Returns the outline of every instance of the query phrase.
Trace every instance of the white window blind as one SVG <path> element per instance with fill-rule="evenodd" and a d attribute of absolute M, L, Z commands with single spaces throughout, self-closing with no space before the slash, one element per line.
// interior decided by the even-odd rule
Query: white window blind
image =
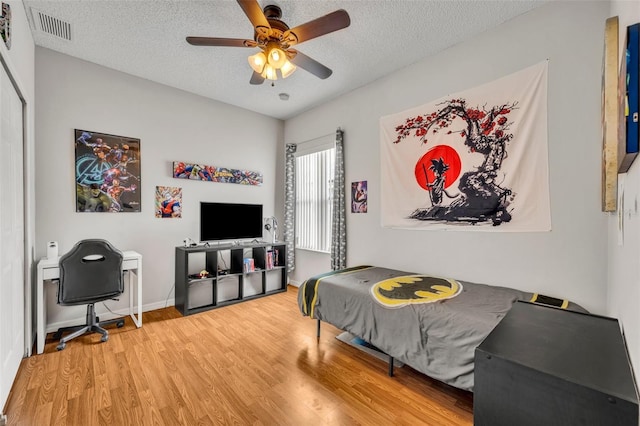
<path fill-rule="evenodd" d="M 331 232 L 333 197 L 333 184 L 335 153 L 335 147 L 307 154 L 296 157 L 296 248 L 325 252 L 329 252 L 331 243 Z"/>

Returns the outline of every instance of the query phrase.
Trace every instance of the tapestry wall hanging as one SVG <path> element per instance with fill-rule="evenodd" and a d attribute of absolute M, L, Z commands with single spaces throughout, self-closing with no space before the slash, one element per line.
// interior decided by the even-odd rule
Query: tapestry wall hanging
<path fill-rule="evenodd" d="M 140 140 L 132 138 L 99 133 L 75 129 L 76 212 L 141 212 L 140 184 Z"/>
<path fill-rule="evenodd" d="M 176 187 L 156 186 L 155 201 L 155 216 L 158 218 L 181 218 L 182 200 L 182 188 Z"/>
<path fill-rule="evenodd" d="M 547 76 L 548 62 L 544 62 L 481 86 L 442 98 L 421 106 L 380 118 L 381 146 L 381 206 L 382 226 L 415 229 L 440 229 L 510 231 L 547 231 L 551 229 L 548 172 L 547 128 Z"/>
<path fill-rule="evenodd" d="M 262 174 L 252 171 L 224 168 L 214 166 L 181 162 L 173 162 L 173 178 L 179 178 L 212 182 L 231 183 L 247 185 L 262 185 L 263 181 Z"/>

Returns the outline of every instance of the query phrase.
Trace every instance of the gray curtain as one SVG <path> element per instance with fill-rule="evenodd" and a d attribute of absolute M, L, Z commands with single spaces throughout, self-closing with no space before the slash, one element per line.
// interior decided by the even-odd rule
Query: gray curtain
<path fill-rule="evenodd" d="M 336 132 L 335 151 L 335 172 L 334 181 L 332 231 L 331 258 L 331 266 L 332 270 L 337 270 L 346 268 L 346 213 L 345 190 L 344 150 L 343 139 L 344 133 L 339 127 Z"/>
<path fill-rule="evenodd" d="M 287 249 L 287 271 L 292 272 L 295 268 L 295 210 L 296 206 L 295 183 L 295 153 L 297 148 L 297 144 L 286 144 L 285 174 L 285 201 L 284 224 L 284 239 Z"/>

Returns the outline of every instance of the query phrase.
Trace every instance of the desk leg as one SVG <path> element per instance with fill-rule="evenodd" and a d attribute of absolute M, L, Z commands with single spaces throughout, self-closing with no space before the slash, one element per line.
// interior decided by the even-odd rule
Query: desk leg
<path fill-rule="evenodd" d="M 142 327 L 142 284 L 141 269 L 140 267 L 136 270 L 129 270 L 130 308 L 130 315 L 133 321 L 137 328 Z M 135 287 L 135 291 L 137 295 L 137 313 L 134 309 L 134 285 Z M 135 280 L 133 279 L 135 274 Z"/>
<path fill-rule="evenodd" d="M 44 300 L 44 288 L 43 269 L 38 266 L 37 272 L 36 295 L 36 310 L 37 314 L 36 323 L 36 353 L 41 355 L 44 351 L 45 337 L 46 304 Z"/>
<path fill-rule="evenodd" d="M 138 262 L 138 270 L 136 271 L 137 281 L 137 288 L 138 310 L 138 323 L 136 324 L 138 328 L 142 327 L 142 263 L 141 257 Z"/>

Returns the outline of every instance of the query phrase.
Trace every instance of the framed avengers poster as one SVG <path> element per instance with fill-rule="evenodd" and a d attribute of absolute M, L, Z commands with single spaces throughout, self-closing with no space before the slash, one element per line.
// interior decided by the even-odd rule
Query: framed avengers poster
<path fill-rule="evenodd" d="M 75 168 L 76 190 L 76 212 L 141 212 L 140 167 L 140 140 L 133 138 L 75 129 Z"/>

